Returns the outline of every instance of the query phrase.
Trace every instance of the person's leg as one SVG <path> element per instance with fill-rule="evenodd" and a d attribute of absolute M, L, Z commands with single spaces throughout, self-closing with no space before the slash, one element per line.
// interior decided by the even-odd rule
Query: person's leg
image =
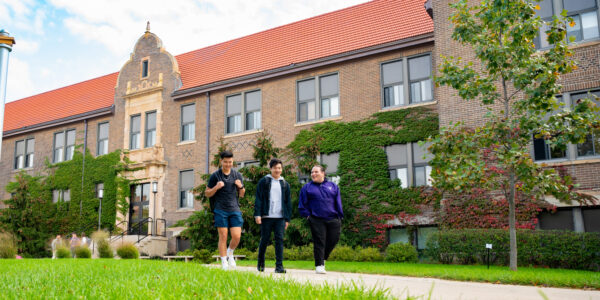
<path fill-rule="evenodd" d="M 266 249 L 269 243 L 270 238 L 273 227 L 272 224 L 273 224 L 272 219 L 268 218 L 262 218 L 261 231 L 261 238 L 259 246 L 258 255 L 258 260 L 257 267 L 259 271 L 264 271 L 265 261 L 265 255 Z"/>
<path fill-rule="evenodd" d="M 326 226 L 326 241 L 324 255 L 324 260 L 327 260 L 330 254 L 335 247 L 339 240 L 341 229 L 341 223 L 340 219 L 335 219 L 327 221 Z"/>
<path fill-rule="evenodd" d="M 323 220 L 314 217 L 310 217 L 309 221 L 312 235 L 314 248 L 314 252 L 315 266 L 321 266 L 325 263 L 323 261 L 324 259 L 324 251 L 326 239 L 326 230 L 325 225 Z"/>
<path fill-rule="evenodd" d="M 226 227 L 218 227 L 217 229 L 219 237 L 218 246 L 219 256 L 222 257 L 226 257 L 227 242 L 228 234 L 228 228 Z"/>
<path fill-rule="evenodd" d="M 276 266 L 276 270 L 283 271 L 283 245 L 285 225 L 285 221 L 283 218 L 274 219 L 274 224 L 273 229 L 274 227 L 275 244 Z"/>

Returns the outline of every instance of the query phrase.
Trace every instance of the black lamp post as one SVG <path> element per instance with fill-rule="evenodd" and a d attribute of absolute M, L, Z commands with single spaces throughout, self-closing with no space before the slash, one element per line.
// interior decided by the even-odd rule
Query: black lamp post
<path fill-rule="evenodd" d="M 156 200 L 156 196 L 158 189 L 158 182 L 154 181 L 151 185 L 152 192 L 154 195 L 153 215 L 154 230 L 152 235 L 157 235 L 157 231 L 156 212 L 156 208 L 157 204 Z"/>
<path fill-rule="evenodd" d="M 97 196 L 99 200 L 98 217 L 98 230 L 101 230 L 101 219 L 102 207 L 103 189 L 103 184 L 98 184 L 97 187 Z"/>

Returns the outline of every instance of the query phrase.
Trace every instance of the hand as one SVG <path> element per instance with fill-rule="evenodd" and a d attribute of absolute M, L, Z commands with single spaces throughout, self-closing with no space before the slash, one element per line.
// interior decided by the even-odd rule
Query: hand
<path fill-rule="evenodd" d="M 289 226 L 289 222 L 285 222 L 285 226 L 284 229 L 285 231 L 288 227 Z"/>
<path fill-rule="evenodd" d="M 238 189 L 242 189 L 243 187 L 241 180 L 237 179 L 236 178 L 235 182 L 234 182 Z"/>
<path fill-rule="evenodd" d="M 216 185 L 215 186 L 215 187 L 217 190 L 222 188 L 225 185 L 223 181 L 218 181 Z"/>
<path fill-rule="evenodd" d="M 257 224 L 261 224 L 262 222 L 261 217 L 257 216 L 259 217 L 255 217 L 255 220 Z"/>

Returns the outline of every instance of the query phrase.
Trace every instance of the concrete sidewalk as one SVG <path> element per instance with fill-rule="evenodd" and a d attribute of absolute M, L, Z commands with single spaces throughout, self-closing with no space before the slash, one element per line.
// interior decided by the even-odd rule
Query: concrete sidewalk
<path fill-rule="evenodd" d="M 495 299 L 531 299 L 540 300 L 544 299 L 540 291 L 551 300 L 576 299 L 595 299 L 600 300 L 600 291 L 593 291 L 573 289 L 538 287 L 455 281 L 427 278 L 420 278 L 397 276 L 363 274 L 355 273 L 329 272 L 325 275 L 315 274 L 314 270 L 287 269 L 287 274 L 275 274 L 273 268 L 267 268 L 263 274 L 274 278 L 289 279 L 301 282 L 309 282 L 313 284 L 321 284 L 326 283 L 331 285 L 348 284 L 353 282 L 368 288 L 388 289 L 390 295 L 404 300 L 409 296 L 419 299 L 447 299 L 451 300 L 455 299 L 468 300 L 478 299 L 482 300 Z M 236 270 L 258 273 L 255 268 L 245 267 L 237 267 Z M 428 297 L 431 289 L 431 298 Z"/>

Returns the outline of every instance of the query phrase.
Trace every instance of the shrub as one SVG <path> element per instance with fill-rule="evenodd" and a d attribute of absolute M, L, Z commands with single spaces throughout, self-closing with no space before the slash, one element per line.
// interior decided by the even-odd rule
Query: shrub
<path fill-rule="evenodd" d="M 265 255 L 265 260 L 275 260 L 275 250 L 274 245 L 270 245 L 266 248 Z"/>
<path fill-rule="evenodd" d="M 113 258 L 114 256 L 113 250 L 109 243 L 106 241 L 102 241 L 97 243 L 98 253 L 99 257 L 102 258 Z"/>
<path fill-rule="evenodd" d="M 17 251 L 16 244 L 14 240 L 14 236 L 12 234 L 5 232 L 0 232 L 0 258 L 15 258 L 17 253 Z"/>
<path fill-rule="evenodd" d="M 352 247 L 343 245 L 344 246 L 337 246 L 331 253 L 328 259 L 328 260 L 333 261 L 356 261 L 358 257 L 358 253 Z"/>
<path fill-rule="evenodd" d="M 292 247 L 288 249 L 284 249 L 284 258 L 288 260 L 312 260 L 314 259 L 313 250 L 313 246 L 314 245 L 310 244 L 304 246 Z"/>
<path fill-rule="evenodd" d="M 358 261 L 365 262 L 374 262 L 381 261 L 385 260 L 379 249 L 374 247 L 366 247 L 368 248 L 363 248 L 359 250 L 358 251 Z"/>
<path fill-rule="evenodd" d="M 547 230 L 517 230 L 518 260 L 518 265 L 589 270 L 600 270 L 600 233 Z M 491 243 L 493 248 L 490 254 L 490 260 L 492 264 L 507 265 L 509 252 L 509 234 L 507 230 L 497 229 L 464 229 L 460 230 L 446 230 L 432 233 L 429 237 L 425 254 L 435 260 L 445 263 L 457 263 L 466 264 L 477 263 L 482 264 L 486 263 L 486 254 L 485 243 Z"/>
<path fill-rule="evenodd" d="M 63 245 L 59 245 L 61 246 L 57 246 L 56 251 L 56 258 L 62 259 L 63 258 L 71 258 L 71 252 L 69 248 Z"/>
<path fill-rule="evenodd" d="M 123 259 L 135 259 L 139 258 L 139 252 L 137 248 L 131 243 L 123 243 L 117 247 L 117 255 Z"/>
<path fill-rule="evenodd" d="M 413 245 L 406 243 L 402 243 L 398 242 L 400 243 L 395 243 L 388 245 L 385 254 L 385 260 L 391 262 L 416 262 L 418 259 L 418 255 L 417 251 Z"/>
<path fill-rule="evenodd" d="M 177 252 L 176 256 L 193 256 L 195 251 L 194 249 L 190 248 L 187 249 L 183 251 Z"/>
<path fill-rule="evenodd" d="M 198 249 L 193 251 L 194 260 L 205 264 L 209 264 L 212 260 L 212 252 L 206 249 Z"/>
<path fill-rule="evenodd" d="M 91 256 L 92 254 L 90 249 L 86 246 L 75 247 L 75 254 L 76 258 L 87 258 L 87 259 L 91 258 Z"/>

